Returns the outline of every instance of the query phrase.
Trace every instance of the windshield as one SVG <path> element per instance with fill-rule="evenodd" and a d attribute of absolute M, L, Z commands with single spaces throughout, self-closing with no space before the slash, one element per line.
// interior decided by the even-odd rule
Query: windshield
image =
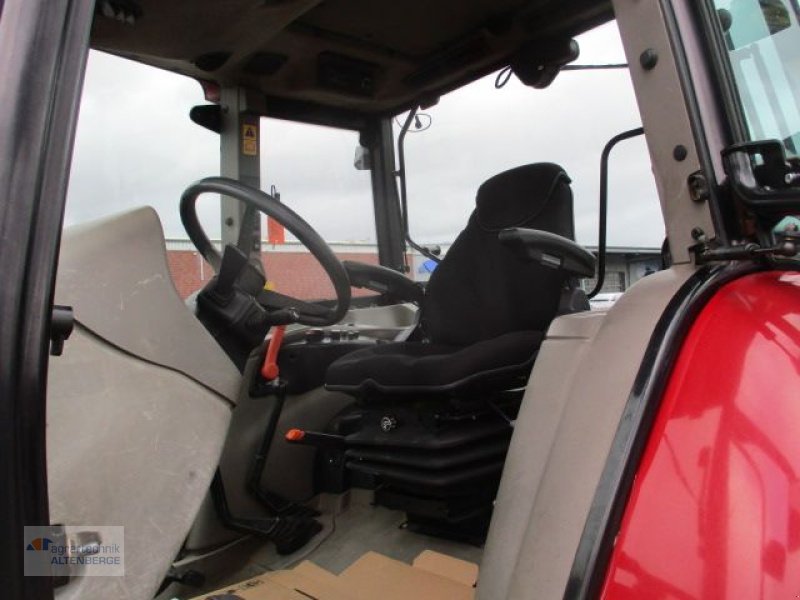
<path fill-rule="evenodd" d="M 208 283 L 214 273 L 189 241 L 179 218 L 178 204 L 182 191 L 195 180 L 220 174 L 220 136 L 197 125 L 188 118 L 191 106 L 204 103 L 201 87 L 190 78 L 92 50 L 88 62 L 66 208 L 65 226 L 75 225 L 148 205 L 157 211 L 164 229 L 168 262 L 178 293 L 185 298 Z M 281 194 L 281 201 L 298 213 L 319 232 L 341 259 L 378 263 L 369 172 L 353 169 L 353 150 L 359 141 L 357 132 L 265 118 L 261 120 L 261 189 Z M 262 216 L 262 260 L 272 286 L 284 293 L 308 300 L 332 298 L 335 292 L 318 262 L 287 232 L 275 231 Z M 206 193 L 198 202 L 198 214 L 209 237 L 217 243 L 221 238 L 220 197 Z"/>
<path fill-rule="evenodd" d="M 749 135 L 750 141 L 774 139 L 782 141 L 789 155 L 797 156 L 800 149 L 800 27 L 798 23 L 798 6 L 796 0 L 716 0 L 715 4 L 725 36 L 730 64 Z"/>

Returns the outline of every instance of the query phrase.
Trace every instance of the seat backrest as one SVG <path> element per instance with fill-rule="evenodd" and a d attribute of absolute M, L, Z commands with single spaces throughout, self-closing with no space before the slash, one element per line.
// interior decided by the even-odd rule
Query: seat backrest
<path fill-rule="evenodd" d="M 152 600 L 191 528 L 218 465 L 242 377 L 232 362 L 182 301 L 171 280 L 161 225 L 154 209 L 144 208 L 65 230 L 62 240 L 54 302 L 74 307 L 75 330 L 66 343 L 63 355 L 49 361 L 47 400 L 47 472 L 51 522 L 63 524 L 70 535 L 87 529 L 87 524 L 124 526 L 124 574 L 118 577 L 73 577 L 56 592 L 59 600 L 107 599 Z"/>
<path fill-rule="evenodd" d="M 544 331 L 557 313 L 563 278 L 559 271 L 531 262 L 523 262 L 498 241 L 498 232 L 509 227 L 524 227 L 543 230 L 574 239 L 572 196 L 569 178 L 561 166 L 550 163 L 537 163 L 517 167 L 494 176 L 482 184 L 477 192 L 476 206 L 465 229 L 460 233 L 447 254 L 431 276 L 422 305 L 422 326 L 432 342 L 456 345 L 467 345 L 512 331 L 525 330 Z"/>

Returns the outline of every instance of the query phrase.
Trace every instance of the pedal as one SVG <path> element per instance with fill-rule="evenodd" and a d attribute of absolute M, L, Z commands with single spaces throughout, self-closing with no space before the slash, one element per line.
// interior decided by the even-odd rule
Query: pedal
<path fill-rule="evenodd" d="M 228 526 L 243 532 L 252 534 L 274 543 L 278 554 L 284 555 L 292 553 L 304 546 L 311 538 L 322 530 L 322 525 L 314 519 L 309 517 L 282 516 L 263 519 L 236 518 L 229 521 Z"/>
<path fill-rule="evenodd" d="M 234 516 L 230 511 L 219 469 L 215 474 L 210 487 L 213 502 L 222 523 L 228 528 L 260 537 L 276 544 L 278 554 L 290 554 L 303 546 L 315 535 L 322 530 L 322 525 L 312 517 L 304 515 L 292 516 L 276 516 L 264 518 L 246 518 Z"/>
<path fill-rule="evenodd" d="M 320 515 L 319 511 L 304 505 L 287 500 L 276 494 L 259 488 L 258 490 L 253 490 L 253 494 L 270 512 L 276 516 L 285 517 L 308 517 L 313 518 Z"/>
<path fill-rule="evenodd" d="M 191 569 L 182 572 L 178 572 L 174 567 L 170 567 L 165 578 L 167 580 L 171 583 L 178 583 L 190 587 L 199 588 L 205 584 L 206 579 L 204 574 L 198 571 Z"/>
<path fill-rule="evenodd" d="M 314 518 L 320 516 L 321 513 L 317 510 L 301 504 L 289 503 L 280 514 L 285 517 L 310 518 Z"/>
<path fill-rule="evenodd" d="M 205 583 L 206 579 L 204 574 L 198 571 L 191 569 L 181 572 L 170 566 L 160 586 L 157 591 L 156 596 L 165 591 L 171 584 L 175 583 L 194 588 L 201 588 Z"/>
<path fill-rule="evenodd" d="M 293 553 L 301 548 L 323 529 L 323 526 L 313 518 L 299 516 L 297 517 L 280 517 L 281 521 L 277 528 L 269 538 L 276 544 L 277 553 L 281 555 L 285 555 Z"/>

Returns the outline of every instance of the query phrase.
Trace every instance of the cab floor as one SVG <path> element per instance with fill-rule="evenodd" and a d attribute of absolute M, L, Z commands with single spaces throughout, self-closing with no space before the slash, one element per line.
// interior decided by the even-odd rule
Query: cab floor
<path fill-rule="evenodd" d="M 414 533 L 404 528 L 405 513 L 370 504 L 372 493 L 361 490 L 352 490 L 342 496 L 323 496 L 316 507 L 322 514 L 318 519 L 323 525 L 323 530 L 303 548 L 291 555 L 279 556 L 272 545 L 248 537 L 229 546 L 229 550 L 220 555 L 219 568 L 223 563 L 229 566 L 220 571 L 218 576 L 210 576 L 202 588 L 187 589 L 182 586 L 173 586 L 157 599 L 189 598 L 260 575 L 264 572 L 290 568 L 302 561 L 308 560 L 337 575 L 367 552 L 373 551 L 410 564 L 417 555 L 427 549 L 479 564 L 484 548 Z"/>
<path fill-rule="evenodd" d="M 318 509 L 324 514 L 319 519 L 325 527 L 306 547 L 291 555 L 283 557 L 277 555 L 271 545 L 261 548 L 252 559 L 251 567 L 257 569 L 251 577 L 269 570 L 276 570 L 290 567 L 304 560 L 309 560 L 337 575 L 367 551 L 375 551 L 389 557 L 409 563 L 426 548 L 479 564 L 483 548 L 414 533 L 404 529 L 405 513 L 371 505 L 371 492 L 354 490 L 342 496 L 329 496 L 322 498 Z"/>

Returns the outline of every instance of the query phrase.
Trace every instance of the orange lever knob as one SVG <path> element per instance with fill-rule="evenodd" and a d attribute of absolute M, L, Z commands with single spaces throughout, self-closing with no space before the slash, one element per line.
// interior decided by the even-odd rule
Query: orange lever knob
<path fill-rule="evenodd" d="M 285 439 L 290 442 L 297 442 L 301 440 L 305 437 L 305 432 L 300 429 L 293 428 L 289 430 L 285 433 Z"/>
<path fill-rule="evenodd" d="M 286 327 L 284 324 L 274 327 L 271 339 L 270 339 L 264 361 L 260 371 L 263 378 L 268 381 L 275 380 L 279 374 L 279 368 L 277 362 L 278 353 L 284 337 Z"/>

